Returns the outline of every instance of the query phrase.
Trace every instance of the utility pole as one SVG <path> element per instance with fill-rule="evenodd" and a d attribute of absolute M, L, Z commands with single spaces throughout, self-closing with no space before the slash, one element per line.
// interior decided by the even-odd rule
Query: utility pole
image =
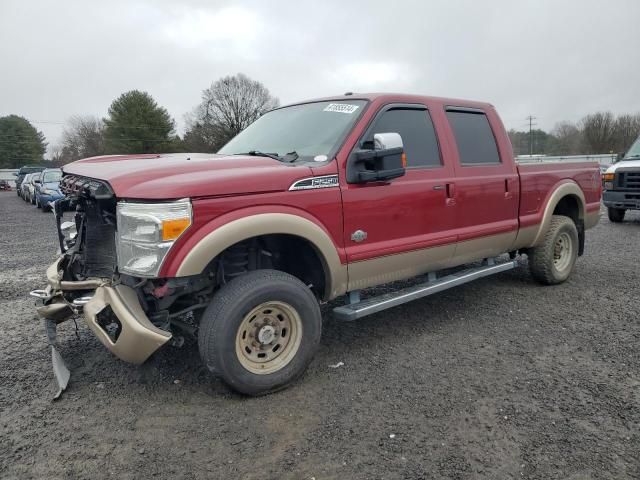
<path fill-rule="evenodd" d="M 529 121 L 529 155 L 532 156 L 533 154 L 533 126 L 537 125 L 534 121 L 537 117 L 530 115 L 525 119 Z"/>

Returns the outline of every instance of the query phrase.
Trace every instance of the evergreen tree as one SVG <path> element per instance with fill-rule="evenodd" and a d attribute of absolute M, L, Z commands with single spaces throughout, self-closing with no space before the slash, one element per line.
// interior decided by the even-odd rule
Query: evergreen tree
<path fill-rule="evenodd" d="M 104 119 L 105 127 L 105 135 L 106 153 L 112 154 L 125 153 L 157 153 L 173 150 L 175 122 L 165 108 L 159 106 L 149 93 L 133 90 L 123 94 L 112 103 L 108 111 L 108 118 Z"/>
<path fill-rule="evenodd" d="M 0 168 L 18 168 L 27 164 L 40 164 L 43 160 L 43 156 L 46 150 L 46 144 L 44 135 L 40 132 L 25 118 L 15 115 L 8 115 L 10 116 L 0 117 Z"/>

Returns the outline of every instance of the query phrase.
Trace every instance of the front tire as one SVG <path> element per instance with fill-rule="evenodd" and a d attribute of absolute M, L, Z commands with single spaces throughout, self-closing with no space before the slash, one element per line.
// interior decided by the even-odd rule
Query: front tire
<path fill-rule="evenodd" d="M 624 209 L 620 209 L 609 207 L 608 208 L 608 217 L 611 222 L 615 223 L 619 223 L 623 221 L 625 216 L 626 210 Z"/>
<path fill-rule="evenodd" d="M 539 282 L 546 285 L 554 285 L 566 281 L 573 269 L 578 255 L 579 243 L 578 231 L 575 224 L 571 218 L 560 215 L 553 215 L 549 228 L 546 233 L 542 244 L 529 250 L 529 265 L 532 276 Z"/>
<path fill-rule="evenodd" d="M 221 287 L 205 311 L 199 326 L 198 342 L 201 358 L 209 370 L 218 375 L 234 390 L 249 395 L 263 395 L 286 387 L 302 375 L 317 350 L 321 336 L 322 318 L 317 300 L 309 288 L 297 278 L 283 272 L 272 270 L 255 270 L 239 276 Z"/>

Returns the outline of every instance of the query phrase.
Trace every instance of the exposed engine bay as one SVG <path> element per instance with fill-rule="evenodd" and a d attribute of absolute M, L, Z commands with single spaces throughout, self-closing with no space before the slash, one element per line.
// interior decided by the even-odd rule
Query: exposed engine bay
<path fill-rule="evenodd" d="M 135 290 L 142 308 L 153 325 L 172 334 L 171 345 L 182 346 L 185 336 L 196 337 L 200 313 L 209 303 L 217 287 L 246 271 L 272 267 L 271 253 L 255 240 L 240 243 L 230 248 L 197 276 L 167 279 L 138 277 L 119 272 L 117 250 L 117 199 L 106 182 L 66 174 L 61 183 L 61 190 L 67 196 L 55 203 L 55 212 L 61 251 L 64 255 L 60 264 L 62 281 L 81 282 L 100 280 L 112 286 L 125 285 Z M 80 290 L 63 291 L 64 298 L 71 304 L 81 298 L 86 298 L 87 292 Z M 105 327 L 113 340 L 117 339 L 120 326 L 107 323 Z"/>

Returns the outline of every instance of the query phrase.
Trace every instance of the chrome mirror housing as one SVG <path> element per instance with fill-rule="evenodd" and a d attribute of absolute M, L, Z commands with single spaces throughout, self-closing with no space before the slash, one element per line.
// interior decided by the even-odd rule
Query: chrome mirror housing
<path fill-rule="evenodd" d="M 393 132 L 387 133 L 378 133 L 374 134 L 374 150 L 382 150 L 398 148 L 403 148 L 403 141 L 400 134 Z"/>

